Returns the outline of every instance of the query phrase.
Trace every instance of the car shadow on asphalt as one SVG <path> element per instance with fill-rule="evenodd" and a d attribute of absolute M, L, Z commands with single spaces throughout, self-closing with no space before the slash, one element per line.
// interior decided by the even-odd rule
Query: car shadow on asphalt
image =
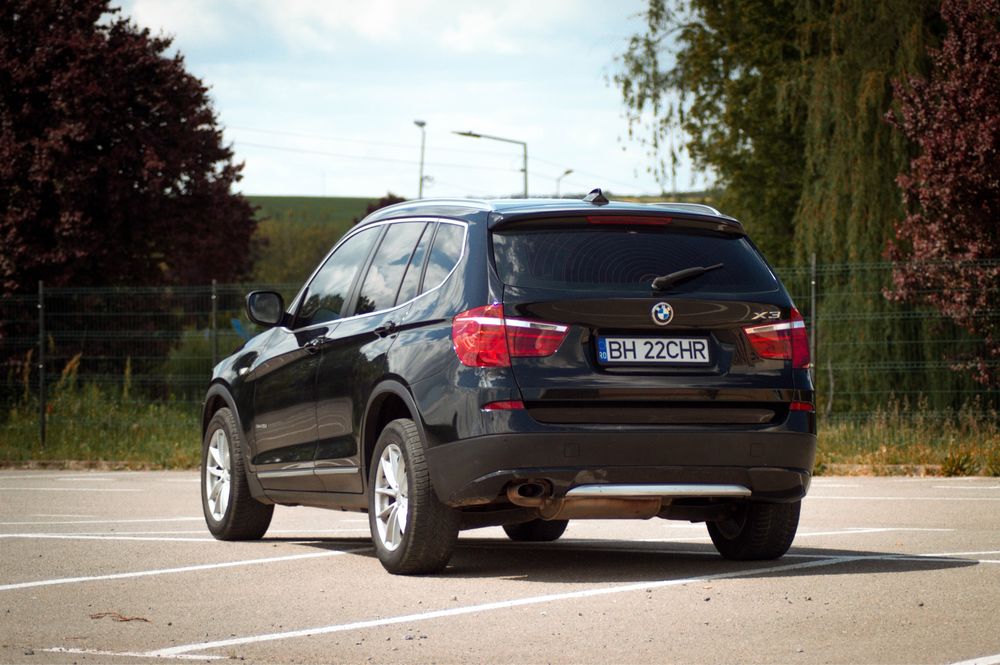
<path fill-rule="evenodd" d="M 977 566 L 978 560 L 956 556 L 919 556 L 897 552 L 870 550 L 793 547 L 785 557 L 776 560 L 748 562 L 729 561 L 721 557 L 710 544 L 603 540 L 566 538 L 553 543 L 521 543 L 488 538 L 461 538 L 447 569 L 434 577 L 453 578 L 504 578 L 538 582 L 585 583 L 641 582 L 669 578 L 694 578 L 719 575 L 744 578 L 771 576 L 790 577 L 854 574 L 923 572 Z M 351 550 L 349 555 L 374 558 L 370 538 L 268 538 L 267 542 L 282 541 L 330 551 Z"/>

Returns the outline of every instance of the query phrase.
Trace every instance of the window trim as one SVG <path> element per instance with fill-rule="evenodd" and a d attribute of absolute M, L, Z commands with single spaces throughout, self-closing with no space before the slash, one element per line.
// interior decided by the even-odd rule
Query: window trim
<path fill-rule="evenodd" d="M 469 236 L 469 223 L 462 220 L 423 216 L 409 218 L 397 218 L 377 222 L 352 229 L 345 234 L 318 264 L 292 301 L 287 310 L 291 317 L 291 324 L 295 323 L 293 312 L 297 315 L 300 303 L 319 271 L 334 252 L 352 237 L 368 229 L 386 226 L 397 223 L 418 222 L 435 223 L 434 236 L 431 241 L 435 239 L 440 224 L 449 224 L 463 227 L 463 240 L 459 257 L 452 268 L 440 283 L 427 291 L 420 292 L 411 299 L 388 308 L 362 314 L 349 316 L 334 320 L 297 328 L 291 328 L 287 326 L 280 326 L 281 329 L 291 333 L 295 333 L 333 324 L 338 324 L 345 321 L 383 314 L 405 307 L 417 300 L 437 290 L 449 280 L 466 256 Z M 384 229 L 370 251 L 365 263 L 368 266 L 385 233 Z M 356 298 L 355 290 L 360 286 L 359 281 L 363 276 L 359 273 L 351 290 Z M 425 258 L 420 287 L 423 288 L 424 274 L 432 243 Z"/>

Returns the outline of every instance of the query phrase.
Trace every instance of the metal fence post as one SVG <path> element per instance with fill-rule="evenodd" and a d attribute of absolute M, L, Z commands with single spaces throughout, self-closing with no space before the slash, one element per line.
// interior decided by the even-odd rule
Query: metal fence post
<path fill-rule="evenodd" d="M 816 352 L 817 324 L 817 278 L 816 274 L 817 270 L 816 254 L 814 251 L 810 257 L 810 311 L 811 327 L 809 339 L 810 346 L 811 376 L 815 387 L 816 375 L 815 369 L 817 361 Z"/>
<path fill-rule="evenodd" d="M 41 279 L 38 283 L 38 303 L 37 303 L 39 331 L 38 345 L 39 349 L 38 358 L 39 386 L 39 445 L 44 448 L 46 440 L 46 393 L 45 332 L 44 283 Z"/>
<path fill-rule="evenodd" d="M 214 368 L 218 361 L 218 340 L 217 317 L 217 280 L 213 278 L 211 288 L 211 334 L 212 356 L 212 367 Z"/>

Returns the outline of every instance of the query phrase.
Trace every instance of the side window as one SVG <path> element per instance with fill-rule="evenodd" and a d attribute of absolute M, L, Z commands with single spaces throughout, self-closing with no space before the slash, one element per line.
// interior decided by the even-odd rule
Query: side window
<path fill-rule="evenodd" d="M 374 257 L 360 290 L 354 314 L 363 314 L 392 307 L 404 273 L 414 251 L 415 246 L 423 231 L 426 224 L 422 222 L 391 223 Z"/>
<path fill-rule="evenodd" d="M 408 265 L 396 300 L 396 304 L 404 303 L 417 295 L 426 256 L 432 238 L 435 225 L 428 223 L 415 249 Z"/>
<path fill-rule="evenodd" d="M 453 224 L 441 223 L 436 234 L 423 281 L 423 291 L 427 291 L 441 284 L 461 258 L 465 234 L 463 226 Z"/>
<path fill-rule="evenodd" d="M 308 287 L 305 300 L 300 307 L 295 323 L 296 327 L 303 327 L 325 322 L 340 318 L 344 303 L 357 276 L 369 254 L 371 248 L 381 229 L 377 227 L 361 231 L 347 240 L 329 257 Z"/>

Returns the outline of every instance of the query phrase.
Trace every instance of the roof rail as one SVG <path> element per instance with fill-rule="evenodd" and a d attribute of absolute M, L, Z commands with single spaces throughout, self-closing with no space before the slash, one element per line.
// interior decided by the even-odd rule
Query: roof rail
<path fill-rule="evenodd" d="M 684 211 L 706 214 L 710 214 L 714 216 L 723 216 L 720 211 L 710 206 L 704 204 L 681 202 L 654 202 L 647 205 L 674 209 Z"/>

